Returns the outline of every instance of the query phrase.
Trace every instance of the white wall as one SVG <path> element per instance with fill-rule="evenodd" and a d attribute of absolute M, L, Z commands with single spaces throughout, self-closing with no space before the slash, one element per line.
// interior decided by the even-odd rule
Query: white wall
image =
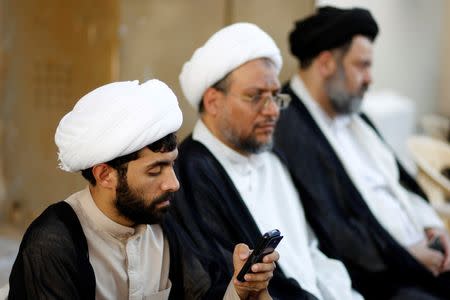
<path fill-rule="evenodd" d="M 441 37 L 445 35 L 443 24 L 446 5 L 444 0 L 375 0 L 316 0 L 317 5 L 331 5 L 339 7 L 350 7 L 357 6 L 369 9 L 379 24 L 380 32 L 375 45 L 373 73 L 374 77 L 373 91 L 382 90 L 394 90 L 400 94 L 406 96 L 414 101 L 419 116 L 431 112 L 437 112 L 440 93 L 440 82 L 443 41 Z"/>

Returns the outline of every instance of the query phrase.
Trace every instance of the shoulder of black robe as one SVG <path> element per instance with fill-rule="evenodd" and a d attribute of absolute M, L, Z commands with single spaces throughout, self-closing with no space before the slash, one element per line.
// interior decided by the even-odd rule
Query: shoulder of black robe
<path fill-rule="evenodd" d="M 59 202 L 48 207 L 28 228 L 22 240 L 17 257 L 13 265 L 9 280 L 10 289 L 8 299 L 95 299 L 95 275 L 89 261 L 87 242 L 78 219 L 70 205 L 65 202 Z"/>
<path fill-rule="evenodd" d="M 194 247 L 200 252 L 209 265 L 225 273 L 226 283 L 231 279 L 233 274 L 232 253 L 235 245 L 239 243 L 246 243 L 250 247 L 254 247 L 257 239 L 261 234 L 251 215 L 231 180 L 221 165 L 208 149 L 200 143 L 195 141 L 190 136 L 179 146 L 179 155 L 175 165 L 175 169 L 181 186 L 180 191 L 176 193 L 171 210 L 172 214 L 194 243 Z M 315 299 L 315 297 L 303 290 L 295 280 L 286 277 L 278 266 L 269 286 L 269 290 L 274 299 Z M 210 269 L 209 272 L 216 271 Z"/>
<path fill-rule="evenodd" d="M 212 260 L 208 260 L 203 253 L 196 251 L 192 241 L 181 226 L 176 222 L 169 211 L 162 224 L 164 233 L 168 240 L 170 245 L 170 266 L 169 277 L 172 283 L 172 287 L 169 299 L 179 300 L 182 299 L 222 299 L 226 289 L 231 279 L 227 272 L 217 265 Z"/>
<path fill-rule="evenodd" d="M 327 256 L 341 260 L 345 265 L 352 279 L 352 285 L 368 299 L 385 299 L 401 285 L 418 285 L 450 294 L 450 285 L 437 280 L 400 245 L 393 238 L 376 219 L 349 177 L 333 149 L 305 106 L 287 83 L 283 88 L 283 92 L 291 95 L 292 99 L 290 106 L 282 111 L 275 133 L 275 148 L 283 154 L 298 190 L 303 204 L 307 221 L 313 229 L 320 243 L 320 248 Z"/>

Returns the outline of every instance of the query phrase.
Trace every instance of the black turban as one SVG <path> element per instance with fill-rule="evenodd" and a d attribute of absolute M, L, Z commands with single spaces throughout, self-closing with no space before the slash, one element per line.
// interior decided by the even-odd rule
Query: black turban
<path fill-rule="evenodd" d="M 322 51 L 329 50 L 339 47 L 350 41 L 356 35 L 362 35 L 367 37 L 373 41 L 378 33 L 378 27 L 376 22 L 369 11 L 361 8 L 343 9 L 327 6 L 319 8 L 316 13 L 304 19 L 297 21 L 293 30 L 290 34 L 289 38 L 291 53 L 300 60 L 310 59 L 313 58 Z"/>

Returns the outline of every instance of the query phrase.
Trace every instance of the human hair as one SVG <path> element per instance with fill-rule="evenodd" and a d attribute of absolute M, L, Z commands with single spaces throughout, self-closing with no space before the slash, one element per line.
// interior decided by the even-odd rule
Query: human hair
<path fill-rule="evenodd" d="M 232 71 L 228 73 L 223 77 L 211 86 L 211 88 L 218 90 L 225 93 L 227 92 L 231 83 L 231 75 Z M 203 96 L 199 104 L 198 110 L 200 114 L 204 112 L 205 110 L 203 102 Z"/>
<path fill-rule="evenodd" d="M 333 54 L 337 55 L 337 58 L 341 58 L 344 57 L 350 48 L 353 39 L 351 39 L 340 46 L 329 50 L 334 53 Z M 315 55 L 315 56 L 307 58 L 305 58 L 299 61 L 300 69 L 304 70 L 310 67 L 315 58 L 320 54 L 320 52 Z"/>
<path fill-rule="evenodd" d="M 177 138 L 175 133 L 171 133 L 147 146 L 145 147 L 154 152 L 159 152 L 161 153 L 173 151 L 177 146 Z M 139 158 L 138 154 L 140 150 L 138 150 L 129 154 L 121 156 L 106 162 L 106 164 L 117 170 L 120 176 L 125 176 L 129 162 L 135 160 Z M 81 171 L 82 176 L 91 184 L 94 186 L 96 185 L 96 181 L 92 171 L 94 167 L 90 167 Z"/>

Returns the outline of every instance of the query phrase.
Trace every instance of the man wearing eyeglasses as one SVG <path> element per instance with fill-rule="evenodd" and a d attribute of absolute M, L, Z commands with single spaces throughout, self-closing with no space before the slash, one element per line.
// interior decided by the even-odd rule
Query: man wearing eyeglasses
<path fill-rule="evenodd" d="M 269 286 L 270 294 L 276 299 L 361 299 L 360 295 L 352 291 L 351 282 L 342 263 L 328 258 L 319 251 L 307 227 L 299 195 L 286 168 L 277 154 L 271 151 L 273 135 L 280 111 L 288 105 L 290 97 L 280 94 L 280 84 L 278 77 L 282 62 L 278 47 L 268 35 L 255 25 L 246 23 L 238 23 L 224 28 L 216 33 L 201 47 L 196 50 L 191 58 L 183 67 L 180 77 L 181 86 L 188 101 L 199 111 L 200 117 L 191 135 L 180 146 L 180 154 L 175 167 L 182 188 L 174 202 L 173 211 L 201 250 L 226 268 L 232 275 L 232 266 L 229 262 L 232 252 L 232 245 L 239 241 L 254 246 L 262 233 L 277 228 L 285 235 L 278 248 L 281 259 Z"/>

